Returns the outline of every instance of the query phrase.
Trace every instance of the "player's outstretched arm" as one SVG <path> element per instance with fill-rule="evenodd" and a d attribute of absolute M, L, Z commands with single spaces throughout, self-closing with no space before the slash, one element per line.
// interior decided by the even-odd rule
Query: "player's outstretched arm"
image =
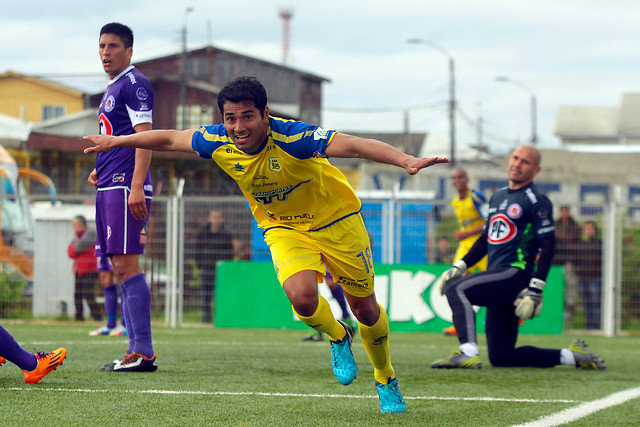
<path fill-rule="evenodd" d="M 87 154 L 98 152 L 106 152 L 119 147 L 131 147 L 140 148 L 158 151 L 172 151 L 193 152 L 191 144 L 192 137 L 196 130 L 195 129 L 183 130 L 185 131 L 171 130 L 151 130 L 143 132 L 120 136 L 100 135 L 95 135 L 85 136 L 84 139 L 96 144 L 83 150 Z"/>
<path fill-rule="evenodd" d="M 388 144 L 379 140 L 362 138 L 342 133 L 336 133 L 326 150 L 326 154 L 330 157 L 359 158 L 363 158 L 377 162 L 391 164 L 404 168 L 408 174 L 413 175 L 422 169 L 440 163 L 449 163 L 448 159 L 443 157 L 421 158 L 416 158 L 400 151 Z"/>

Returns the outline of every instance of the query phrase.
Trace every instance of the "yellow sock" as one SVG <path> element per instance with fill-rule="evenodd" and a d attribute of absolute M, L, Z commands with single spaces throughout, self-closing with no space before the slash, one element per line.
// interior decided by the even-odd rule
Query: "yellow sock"
<path fill-rule="evenodd" d="M 374 376 L 376 381 L 382 384 L 387 384 L 389 378 L 395 378 L 395 372 L 391 364 L 390 358 L 389 341 L 389 327 L 388 316 L 383 308 L 379 303 L 380 311 L 380 316 L 377 322 L 370 327 L 358 322 L 360 334 L 366 352 L 374 368 Z"/>
<path fill-rule="evenodd" d="M 328 302 L 322 296 L 318 295 L 319 303 L 317 308 L 314 314 L 308 317 L 303 316 L 296 312 L 294 307 L 293 310 L 297 317 L 306 324 L 317 331 L 327 334 L 331 340 L 335 341 L 343 339 L 346 334 L 344 327 L 337 321 L 333 315 Z"/>

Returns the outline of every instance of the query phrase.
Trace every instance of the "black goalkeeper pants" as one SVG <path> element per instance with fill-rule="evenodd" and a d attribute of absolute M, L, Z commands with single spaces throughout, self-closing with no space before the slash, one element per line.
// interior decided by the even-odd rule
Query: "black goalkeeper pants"
<path fill-rule="evenodd" d="M 531 276 L 523 270 L 515 267 L 507 267 L 475 273 L 456 282 L 447 288 L 446 295 L 453 314 L 453 321 L 460 343 L 477 343 L 476 328 L 476 315 L 473 305 L 486 307 L 486 334 L 489 358 L 492 365 L 498 367 L 551 367 L 560 364 L 560 350 L 546 349 L 530 346 L 516 347 L 518 332 L 518 320 L 513 303 L 519 292 L 528 286 Z"/>

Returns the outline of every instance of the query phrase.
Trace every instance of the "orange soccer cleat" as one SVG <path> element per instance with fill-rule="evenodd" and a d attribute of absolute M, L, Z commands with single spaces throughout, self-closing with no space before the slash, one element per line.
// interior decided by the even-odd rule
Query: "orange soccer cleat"
<path fill-rule="evenodd" d="M 41 379 L 62 364 L 68 351 L 62 347 L 48 353 L 39 352 L 35 354 L 37 361 L 37 365 L 35 369 L 31 371 L 22 370 L 25 382 L 34 384 L 38 383 Z"/>
<path fill-rule="evenodd" d="M 448 336 L 456 336 L 457 334 L 457 332 L 455 326 L 452 325 L 448 327 L 443 329 L 442 332 L 444 334 Z"/>
<path fill-rule="evenodd" d="M 6 362 L 6 359 L 0 356 L 0 366 Z"/>

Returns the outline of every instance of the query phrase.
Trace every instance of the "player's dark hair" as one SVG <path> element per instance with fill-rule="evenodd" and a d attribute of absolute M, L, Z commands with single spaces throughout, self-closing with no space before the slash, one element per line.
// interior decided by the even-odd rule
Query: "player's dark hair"
<path fill-rule="evenodd" d="M 82 226 L 86 226 L 87 225 L 87 221 L 85 217 L 82 215 L 78 215 L 73 218 L 73 219 L 80 223 Z"/>
<path fill-rule="evenodd" d="M 259 111 L 263 117 L 267 102 L 267 95 L 266 90 L 260 81 L 254 77 L 248 76 L 244 76 L 236 78 L 224 86 L 217 96 L 217 101 L 220 112 L 224 115 L 223 108 L 224 103 L 228 101 L 236 103 L 246 101 L 251 101 Z"/>
<path fill-rule="evenodd" d="M 133 46 L 134 37 L 131 29 L 127 26 L 120 23 L 115 22 L 106 24 L 101 28 L 100 33 L 100 37 L 104 34 L 114 34 L 120 38 L 123 44 L 125 49 Z"/>

